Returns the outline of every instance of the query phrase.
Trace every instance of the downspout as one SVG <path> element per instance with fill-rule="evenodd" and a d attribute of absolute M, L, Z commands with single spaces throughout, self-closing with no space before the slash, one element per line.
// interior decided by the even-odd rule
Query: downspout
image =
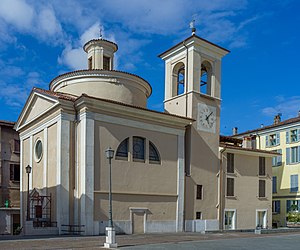
<path fill-rule="evenodd" d="M 223 162 L 223 154 L 226 150 L 227 149 L 225 145 L 224 147 L 220 152 L 220 163 L 219 180 L 220 185 L 219 190 L 219 218 L 220 220 L 219 225 L 220 229 L 224 230 L 223 229 L 223 215 L 224 205 L 223 198 L 224 196 L 223 191 L 224 193 L 223 187 L 224 179 Z"/>
<path fill-rule="evenodd" d="M 184 88 L 185 88 L 184 92 L 185 90 L 185 103 L 186 101 L 185 106 L 186 104 L 185 109 L 185 114 L 187 118 L 188 116 L 188 95 L 187 97 L 188 91 L 188 48 L 185 43 L 185 42 L 182 43 L 183 45 L 186 49 L 186 65 L 185 74 L 186 82 Z"/>

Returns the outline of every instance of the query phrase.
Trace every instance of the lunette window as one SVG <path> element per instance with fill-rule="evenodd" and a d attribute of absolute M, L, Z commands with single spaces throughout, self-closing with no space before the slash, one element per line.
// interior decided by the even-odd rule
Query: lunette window
<path fill-rule="evenodd" d="M 145 162 L 146 154 L 146 139 L 142 137 L 134 136 L 132 138 L 132 146 L 131 150 L 132 154 L 132 160 L 134 161 L 141 162 Z M 131 138 L 127 137 L 129 138 L 124 139 L 119 145 L 117 149 L 115 159 L 118 160 L 123 160 L 127 161 L 129 160 L 128 155 L 129 157 L 129 141 Z M 149 156 L 148 154 L 148 159 L 150 164 L 159 164 L 161 163 L 161 159 L 160 154 L 156 146 L 150 141 L 149 140 L 148 148 Z"/>

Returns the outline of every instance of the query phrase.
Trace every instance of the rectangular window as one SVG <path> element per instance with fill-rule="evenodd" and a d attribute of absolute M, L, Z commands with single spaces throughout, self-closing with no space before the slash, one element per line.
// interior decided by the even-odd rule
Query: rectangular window
<path fill-rule="evenodd" d="M 202 214 L 201 212 L 196 212 L 196 218 L 197 220 L 201 220 Z"/>
<path fill-rule="evenodd" d="M 278 133 L 274 133 L 276 134 L 273 134 L 266 136 L 266 147 L 270 147 L 280 145 L 280 134 Z"/>
<path fill-rule="evenodd" d="M 286 203 L 286 212 L 296 211 L 300 211 L 300 201 L 298 200 L 287 200 Z"/>
<path fill-rule="evenodd" d="M 14 150 L 12 150 L 16 153 L 19 153 L 20 151 L 20 141 L 18 140 L 14 140 Z"/>
<path fill-rule="evenodd" d="M 265 166 L 265 157 L 259 157 L 259 176 L 264 176 L 266 175 Z"/>
<path fill-rule="evenodd" d="M 280 155 L 272 157 L 272 165 L 273 167 L 277 166 L 281 166 L 282 164 L 282 155 Z M 282 149 L 280 149 L 272 151 L 280 154 L 282 154 Z"/>
<path fill-rule="evenodd" d="M 227 178 L 227 190 L 226 195 L 229 196 L 234 196 L 234 178 Z"/>
<path fill-rule="evenodd" d="M 230 153 L 227 153 L 227 173 L 234 173 L 234 154 Z"/>
<path fill-rule="evenodd" d="M 280 200 L 273 200 L 272 203 L 272 213 L 276 214 L 280 214 Z"/>
<path fill-rule="evenodd" d="M 197 190 L 196 199 L 198 199 L 202 200 L 202 194 L 203 190 L 202 185 L 197 185 Z"/>
<path fill-rule="evenodd" d="M 291 147 L 289 151 L 287 147 L 287 154 L 290 154 L 290 156 L 287 155 L 287 159 L 289 157 L 290 164 L 291 163 L 298 163 L 300 159 L 299 158 L 299 154 L 300 152 L 299 147 Z"/>
<path fill-rule="evenodd" d="M 103 69 L 106 70 L 110 70 L 110 58 L 109 57 L 103 56 Z"/>
<path fill-rule="evenodd" d="M 292 130 L 290 132 L 290 141 L 293 142 L 297 142 L 298 140 L 298 130 L 296 129 Z"/>
<path fill-rule="evenodd" d="M 259 197 L 262 198 L 266 197 L 265 194 L 265 180 L 259 180 Z"/>
<path fill-rule="evenodd" d="M 272 181 L 272 193 L 277 193 L 277 177 L 275 176 L 273 176 Z"/>
<path fill-rule="evenodd" d="M 13 181 L 20 181 L 20 165 L 16 164 L 10 164 L 10 180 Z"/>
<path fill-rule="evenodd" d="M 298 174 L 294 175 L 291 175 L 290 178 L 290 192 L 298 192 Z"/>

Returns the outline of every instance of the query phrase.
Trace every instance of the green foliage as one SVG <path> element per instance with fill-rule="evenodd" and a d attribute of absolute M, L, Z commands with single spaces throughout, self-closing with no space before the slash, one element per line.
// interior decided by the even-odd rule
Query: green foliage
<path fill-rule="evenodd" d="M 291 213 L 290 211 L 287 215 L 287 221 L 290 222 L 300 222 L 300 212 L 292 211 Z"/>

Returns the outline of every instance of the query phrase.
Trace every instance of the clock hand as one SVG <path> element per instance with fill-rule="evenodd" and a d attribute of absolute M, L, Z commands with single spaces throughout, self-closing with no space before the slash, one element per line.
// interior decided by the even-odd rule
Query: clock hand
<path fill-rule="evenodd" d="M 206 115 L 206 120 L 210 119 L 209 118 L 213 113 L 212 111 L 207 117 Z"/>

